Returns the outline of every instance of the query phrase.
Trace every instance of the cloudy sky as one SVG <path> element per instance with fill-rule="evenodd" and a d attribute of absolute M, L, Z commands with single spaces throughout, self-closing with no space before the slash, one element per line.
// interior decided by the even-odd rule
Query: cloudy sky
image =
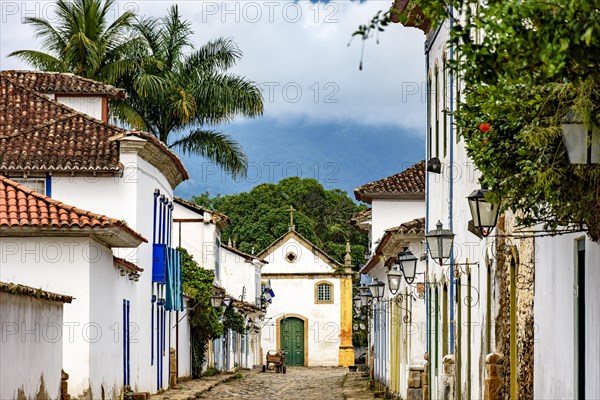
<path fill-rule="evenodd" d="M 315 4 L 307 0 L 177 1 L 183 16 L 192 22 L 197 44 L 219 37 L 232 37 L 245 55 L 232 72 L 249 78 L 261 85 L 265 102 L 264 117 L 254 120 L 240 120 L 219 128 L 236 138 L 244 147 L 250 162 L 248 179 L 235 182 L 210 163 L 198 158 L 183 157 L 192 178 L 177 188 L 177 193 L 184 197 L 205 192 L 227 194 L 245 191 L 262 182 L 276 182 L 283 177 L 296 175 L 317 178 L 328 188 L 339 188 L 349 191 L 360 185 L 398 172 L 424 158 L 425 119 L 423 33 L 415 29 L 394 25 L 380 35 L 378 45 L 375 38 L 366 42 L 362 72 L 358 69 L 361 53 L 361 42 L 358 37 L 348 46 L 351 35 L 358 25 L 369 21 L 377 11 L 389 8 L 392 0 L 332 1 Z M 32 28 L 21 23 L 27 15 L 53 19 L 53 1 L 0 1 L 0 69 L 27 69 L 26 65 L 5 56 L 13 50 L 38 48 Z M 130 8 L 145 16 L 162 16 L 174 1 L 119 1 L 114 14 Z"/>

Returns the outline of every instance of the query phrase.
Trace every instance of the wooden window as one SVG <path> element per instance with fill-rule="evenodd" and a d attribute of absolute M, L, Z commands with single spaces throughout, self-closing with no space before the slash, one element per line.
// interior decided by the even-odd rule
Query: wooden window
<path fill-rule="evenodd" d="M 9 178 L 17 183 L 35 191 L 36 192 L 43 195 L 46 195 L 46 178 L 29 177 L 31 178 Z"/>
<path fill-rule="evenodd" d="M 333 285 L 326 281 L 320 281 L 315 284 L 315 304 L 333 304 Z"/>

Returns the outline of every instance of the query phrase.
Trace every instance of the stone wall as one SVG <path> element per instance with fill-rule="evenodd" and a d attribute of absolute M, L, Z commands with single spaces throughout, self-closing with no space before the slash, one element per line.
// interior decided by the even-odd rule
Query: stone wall
<path fill-rule="evenodd" d="M 515 285 L 517 310 L 516 314 L 517 330 L 517 367 L 518 399 L 523 400 L 533 399 L 534 336 L 533 313 L 534 281 L 535 256 L 534 245 L 534 238 L 515 238 L 515 219 L 512 213 L 508 212 L 498 221 L 498 232 L 500 236 L 496 242 L 497 271 L 494 283 L 499 297 L 499 306 L 496 318 L 495 334 L 496 340 L 496 352 L 503 354 L 501 388 L 498 393 L 499 398 L 510 400 L 510 279 L 510 269 L 512 259 L 516 262 L 517 273 Z"/>

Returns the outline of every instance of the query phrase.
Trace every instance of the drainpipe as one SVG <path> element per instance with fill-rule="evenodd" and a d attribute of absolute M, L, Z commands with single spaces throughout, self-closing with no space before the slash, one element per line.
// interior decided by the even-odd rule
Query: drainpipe
<path fill-rule="evenodd" d="M 453 152 L 454 136 L 453 118 L 454 104 L 454 76 L 452 72 L 449 73 L 450 95 L 450 119 L 449 140 L 450 144 L 449 149 L 450 154 L 449 183 L 449 229 L 454 232 L 453 225 L 453 174 L 454 156 Z M 454 269 L 454 253 L 452 247 L 450 257 L 450 281 L 451 279 L 450 289 L 450 353 L 454 354 L 455 344 L 454 331 L 455 327 L 454 316 L 454 292 L 455 288 Z M 453 7 L 449 6 L 449 29 L 451 35 L 453 28 Z M 454 49 L 452 45 L 450 45 L 450 61 L 452 61 L 454 56 Z"/>

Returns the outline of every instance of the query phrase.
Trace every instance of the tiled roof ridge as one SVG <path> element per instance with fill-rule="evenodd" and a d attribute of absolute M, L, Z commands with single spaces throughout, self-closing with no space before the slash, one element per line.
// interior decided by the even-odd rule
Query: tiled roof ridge
<path fill-rule="evenodd" d="M 61 302 L 66 303 L 71 303 L 73 299 L 73 296 L 64 295 L 52 292 L 47 291 L 42 289 L 38 289 L 25 285 L 7 282 L 0 282 L 0 292 L 16 295 L 22 295 L 36 298 L 45 300 Z"/>
<path fill-rule="evenodd" d="M 217 211 L 213 210 L 209 208 L 195 203 L 177 196 L 174 196 L 173 199 L 174 201 L 186 206 L 193 208 L 197 211 L 206 212 L 210 213 L 223 219 L 226 223 L 230 223 L 230 218 L 226 215 Z"/>
<path fill-rule="evenodd" d="M 38 226 L 76 226 L 81 228 L 88 224 L 91 227 L 117 227 L 121 228 L 142 241 L 147 242 L 147 239 L 129 227 L 125 221 L 118 220 L 99 213 L 95 213 L 69 205 L 37 192 L 36 191 L 0 175 L 0 195 L 7 193 L 6 201 L 14 198 L 18 198 L 18 193 L 21 192 L 25 194 L 41 201 L 48 206 L 53 206 L 60 210 L 67 212 L 69 216 L 73 213 L 78 217 L 86 217 L 76 224 L 72 224 L 63 220 L 56 224 L 52 224 L 50 216 L 39 218 Z M 7 210 L 3 212 L 8 216 L 2 219 L 3 210 L 0 210 L 0 226 L 15 226 L 9 222 L 9 213 L 20 211 L 9 211 L 10 204 L 8 204 Z M 15 192 L 15 197 L 8 197 L 6 187 L 12 187 Z M 25 224 L 21 223 L 23 218 L 18 217 L 19 221 L 18 226 L 36 226 L 31 223 Z M 41 222 L 45 219 L 49 221 L 45 223 Z M 94 219 L 99 222 L 94 223 Z M 87 224 L 84 222 L 87 218 Z M 11 206 L 16 208 L 16 205 Z M 28 204 L 28 207 L 32 205 Z"/>
<path fill-rule="evenodd" d="M 82 93 L 87 93 L 91 94 L 95 93 L 102 94 L 110 94 L 116 97 L 125 96 L 125 89 L 116 87 L 116 86 L 103 82 L 88 78 L 68 72 L 50 71 L 22 70 L 0 70 L 0 76 L 5 75 L 3 76 L 14 74 L 33 74 L 43 76 L 50 76 L 54 75 L 59 76 L 65 76 L 71 78 L 96 86 L 101 86 L 104 90 L 89 92 L 82 91 Z M 45 92 L 44 90 L 39 92 Z"/>
<path fill-rule="evenodd" d="M 380 194 L 384 193 L 403 194 L 424 194 L 425 190 L 425 181 L 424 177 L 425 173 L 425 161 L 421 160 L 403 171 L 363 185 L 354 190 L 355 196 L 357 200 L 364 200 L 361 195 Z"/>
<path fill-rule="evenodd" d="M 6 81 L 33 96 L 40 99 L 44 102 L 65 111 L 69 112 L 70 114 L 54 120 L 50 119 L 46 124 L 38 125 L 37 127 L 9 135 L 5 135 L 0 132 L 0 138 L 4 138 L 8 139 L 37 130 L 55 125 L 72 118 L 78 118 L 91 124 L 103 127 L 107 130 L 114 133 L 108 141 L 120 135 L 125 136 L 131 135 L 139 137 L 149 142 L 158 148 L 173 161 L 184 180 L 189 179 L 189 175 L 183 163 L 179 157 L 161 141 L 153 135 L 145 132 L 134 130 L 127 130 L 95 118 L 85 113 L 76 110 L 55 100 L 50 99 L 37 91 L 22 84 L 15 80 L 0 73 L 0 80 Z"/>
<path fill-rule="evenodd" d="M 133 271 L 142 272 L 144 271 L 144 269 L 129 261 L 123 258 L 113 255 L 113 262 L 118 265 L 124 267 Z"/>

